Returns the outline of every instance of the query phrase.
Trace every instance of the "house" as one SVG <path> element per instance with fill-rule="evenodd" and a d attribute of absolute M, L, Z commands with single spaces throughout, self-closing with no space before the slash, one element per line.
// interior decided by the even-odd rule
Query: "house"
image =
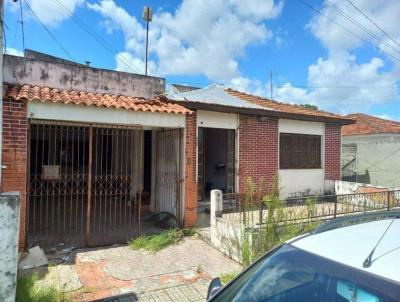
<path fill-rule="evenodd" d="M 43 246 L 54 246 L 60 243 L 77 247 L 100 245 L 124 242 L 140 233 L 146 209 L 158 212 L 164 211 L 173 213 L 179 224 L 191 225 L 195 222 L 185 218 L 185 203 L 189 208 L 190 200 L 185 201 L 188 181 L 184 182 L 186 173 L 191 173 L 190 163 L 185 170 L 185 151 L 195 143 L 185 138 L 186 115 L 190 116 L 192 112 L 180 105 L 171 103 L 162 95 L 165 90 L 165 79 L 94 68 L 27 50 L 25 57 L 5 55 L 4 66 L 3 123 L 3 168 L 2 191 L 21 191 L 20 248 L 39 244 Z"/>
<path fill-rule="evenodd" d="M 167 97 L 193 111 L 186 125 L 196 129 L 197 136 L 197 146 L 196 150 L 197 168 L 196 174 L 197 184 L 197 197 L 200 205 L 207 207 L 211 189 L 217 188 L 226 193 L 245 192 L 249 177 L 255 182 L 264 181 L 267 189 L 273 176 L 279 176 L 281 191 L 281 198 L 333 192 L 334 186 L 333 180 L 341 180 L 340 161 L 341 126 L 353 123 L 351 119 L 330 113 L 306 108 L 302 106 L 282 103 L 215 85 L 189 91 L 169 93 Z"/>
<path fill-rule="evenodd" d="M 280 176 L 283 198 L 296 195 L 321 194 L 333 190 L 333 181 L 341 178 L 340 160 L 341 126 L 352 123 L 351 119 L 325 112 L 277 102 L 214 85 L 202 89 L 180 88 L 169 94 L 165 94 L 165 80 L 160 78 L 94 68 L 27 50 L 24 58 L 6 55 L 4 59 L 3 120 L 3 168 L 2 191 L 21 191 L 20 248 L 37 244 L 50 246 L 60 244 L 78 246 L 93 246 L 123 242 L 144 232 L 144 216 L 151 212 L 170 212 L 176 219 L 176 223 L 189 227 L 196 225 L 199 209 L 207 199 L 211 189 L 218 188 L 227 193 L 245 192 L 249 176 L 255 181 L 263 179 L 267 188 L 273 176 Z"/>
<path fill-rule="evenodd" d="M 342 130 L 342 170 L 343 180 L 389 187 L 400 187 L 400 123 L 395 121 L 388 120 L 360 113 L 354 113 L 346 117 L 356 120 L 355 124 L 344 126 Z"/>

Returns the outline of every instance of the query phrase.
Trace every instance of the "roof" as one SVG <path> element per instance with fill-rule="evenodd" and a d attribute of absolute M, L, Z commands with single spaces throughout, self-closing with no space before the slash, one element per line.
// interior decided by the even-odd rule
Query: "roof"
<path fill-rule="evenodd" d="M 200 103 L 212 105 L 218 105 L 228 107 L 240 108 L 249 109 L 258 109 L 263 110 L 264 108 L 255 104 L 242 100 L 227 93 L 224 87 L 219 85 L 214 84 L 203 88 L 179 93 L 173 92 L 168 93 L 168 98 L 177 101 L 182 101 L 190 103 Z"/>
<path fill-rule="evenodd" d="M 267 115 L 279 116 L 280 117 L 319 121 L 328 121 L 337 122 L 343 124 L 350 124 L 354 122 L 352 119 L 343 117 L 343 116 L 319 110 L 312 110 L 299 105 L 288 104 L 279 102 L 258 96 L 248 94 L 218 85 L 212 85 L 196 90 L 178 93 L 174 92 L 170 92 L 168 95 L 169 98 L 178 102 L 185 102 L 190 105 L 196 103 L 212 105 L 216 105 L 233 108 L 248 109 Z"/>
<path fill-rule="evenodd" d="M 368 268 L 363 268 L 363 263 L 382 235 L 392 220 L 393 219 L 385 219 L 381 220 L 339 228 L 305 237 L 291 243 L 293 246 L 331 260 L 350 266 L 354 268 L 372 273 L 400 283 L 400 261 L 397 260 L 400 258 L 400 240 L 398 235 L 400 232 L 400 219 L 396 219 L 376 249 L 372 259 L 372 265 Z"/>
<path fill-rule="evenodd" d="M 384 119 L 369 115 L 360 113 L 351 114 L 346 116 L 353 119 L 357 122 L 352 125 L 347 125 L 342 128 L 342 135 L 345 136 L 359 135 L 380 134 L 396 134 L 396 133 L 400 134 L 400 122 L 393 121 Z"/>
<path fill-rule="evenodd" d="M 76 90 L 66 90 L 26 84 L 22 85 L 10 84 L 4 84 L 4 98 L 10 98 L 14 100 L 25 100 L 31 102 L 37 101 L 42 103 L 45 102 L 69 104 L 81 105 L 110 108 L 131 110 L 136 111 L 182 114 L 192 113 L 191 111 L 181 105 L 172 103 L 164 96 L 160 96 L 150 99 L 138 97 L 119 95 L 115 95 L 103 93 L 95 93 Z"/>
<path fill-rule="evenodd" d="M 351 118 L 346 118 L 343 116 L 320 110 L 317 110 L 306 108 L 300 105 L 284 103 L 262 97 L 249 94 L 238 91 L 231 89 L 225 89 L 231 95 L 268 109 L 269 110 L 274 110 L 278 112 L 296 115 L 307 116 L 311 118 L 314 117 L 321 117 L 334 120 L 346 124 L 354 122 Z"/>

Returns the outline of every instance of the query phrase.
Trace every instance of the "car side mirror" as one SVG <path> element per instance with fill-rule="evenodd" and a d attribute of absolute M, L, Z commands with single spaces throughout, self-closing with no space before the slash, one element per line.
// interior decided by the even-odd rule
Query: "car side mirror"
<path fill-rule="evenodd" d="M 207 295 L 207 300 L 208 300 L 214 296 L 222 287 L 222 283 L 220 278 L 218 277 L 217 277 L 213 279 L 212 280 L 209 285 Z"/>

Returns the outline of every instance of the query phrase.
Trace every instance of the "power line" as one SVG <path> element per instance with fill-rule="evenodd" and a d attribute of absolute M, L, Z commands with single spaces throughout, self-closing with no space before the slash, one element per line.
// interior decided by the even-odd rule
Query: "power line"
<path fill-rule="evenodd" d="M 90 35 L 97 41 L 107 50 L 113 55 L 117 55 L 118 51 L 101 37 L 84 22 L 58 0 L 51 0 L 62 9 L 67 12 L 80 27 Z M 119 56 L 119 58 L 126 66 L 130 68 L 133 72 L 141 74 L 142 72 L 139 71 L 122 57 L 123 56 Z"/>
<path fill-rule="evenodd" d="M 75 61 L 74 57 L 69 53 L 57 39 L 56 37 L 49 29 L 41 20 L 38 16 L 33 10 L 27 0 L 25 3 L 28 8 L 30 12 L 42 26 L 48 33 L 51 37 L 56 43 L 66 54 L 71 60 Z"/>
<path fill-rule="evenodd" d="M 377 47 L 372 43 L 356 33 L 355 33 L 337 22 L 333 19 L 324 14 L 322 11 L 312 6 L 306 2 L 302 0 L 297 0 L 305 6 L 312 10 L 316 12 L 327 19 L 352 35 L 367 43 L 371 45 L 382 52 L 400 62 L 400 59 L 397 57 Z"/>
<path fill-rule="evenodd" d="M 334 8 L 345 18 L 352 23 L 357 27 L 364 31 L 379 43 L 381 42 L 381 38 L 366 27 L 356 20 L 347 14 L 335 4 L 328 0 L 326 0 L 327 3 Z M 400 53 L 400 50 L 394 47 L 390 44 L 385 41 L 382 42 L 396 52 Z"/>
<path fill-rule="evenodd" d="M 384 30 L 373 20 L 365 13 L 352 2 L 351 0 L 347 0 L 347 2 L 351 5 L 359 12 L 368 20 L 373 24 L 386 36 L 392 41 L 399 46 L 400 46 L 400 43 L 389 35 L 389 34 Z"/>

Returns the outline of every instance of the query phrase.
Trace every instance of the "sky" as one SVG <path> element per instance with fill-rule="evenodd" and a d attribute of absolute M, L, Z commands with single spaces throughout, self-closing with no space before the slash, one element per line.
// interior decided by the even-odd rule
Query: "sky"
<path fill-rule="evenodd" d="M 19 1 L 5 0 L 5 49 L 8 54 L 22 55 L 24 47 L 82 63 L 90 61 L 91 66 L 137 73 L 144 73 L 146 25 L 142 18 L 142 9 L 146 4 L 152 7 L 153 15 L 149 33 L 149 75 L 166 77 L 168 85 L 176 83 L 200 87 L 215 83 L 250 93 L 275 99 L 283 102 L 316 105 L 321 109 L 343 114 L 362 112 L 390 119 L 400 120 L 400 27 L 397 22 L 400 11 L 400 0 L 182 0 L 22 0 L 23 36 Z"/>

